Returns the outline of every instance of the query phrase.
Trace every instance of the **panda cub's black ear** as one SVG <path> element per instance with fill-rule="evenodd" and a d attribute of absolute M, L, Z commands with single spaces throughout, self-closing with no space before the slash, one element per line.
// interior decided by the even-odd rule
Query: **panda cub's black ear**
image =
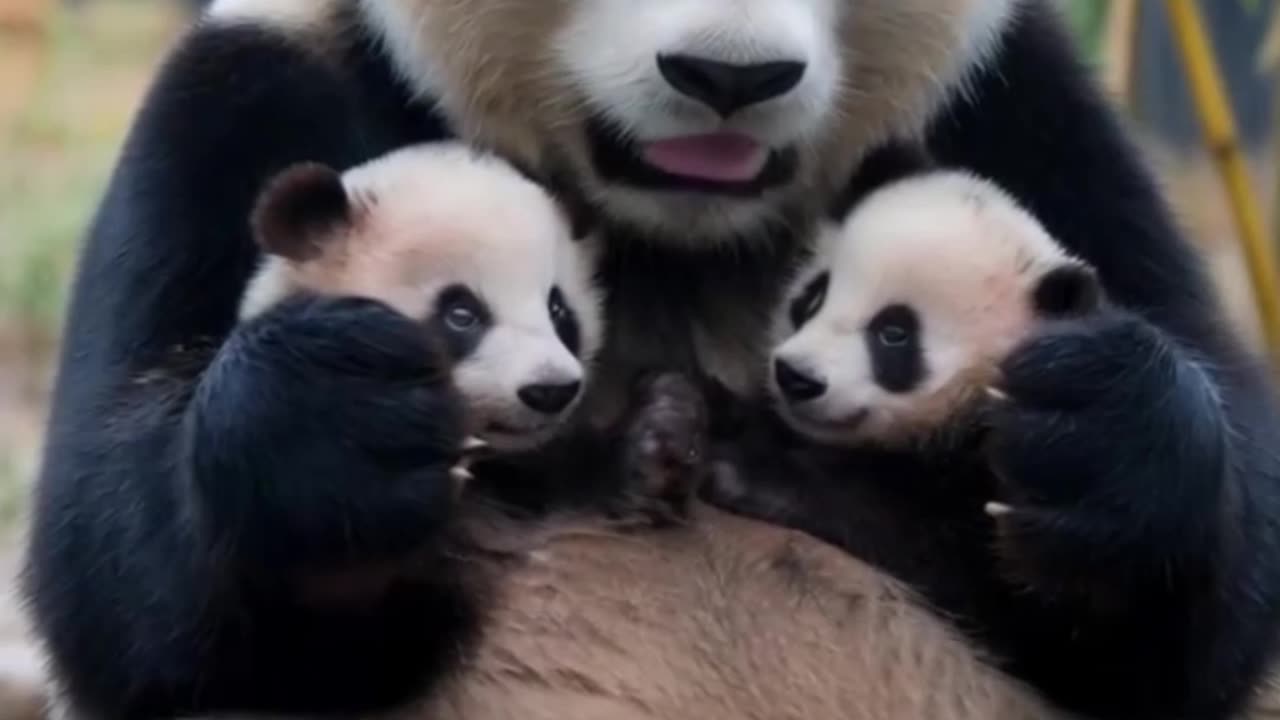
<path fill-rule="evenodd" d="M 251 224 L 256 241 L 265 252 L 296 261 L 308 260 L 319 253 L 326 240 L 352 222 L 352 206 L 339 172 L 328 166 L 316 163 L 301 163 L 287 168 L 271 180 L 259 197 L 252 215 Z"/>
<path fill-rule="evenodd" d="M 1088 265 L 1080 262 L 1069 262 L 1052 269 L 1037 280 L 1033 293 L 1033 307 L 1036 313 L 1044 318 L 1061 319 L 1083 316 L 1097 311 L 1103 303 L 1103 291 L 1096 271 Z"/>
<path fill-rule="evenodd" d="M 828 217 L 837 222 L 842 220 L 865 198 L 873 192 L 890 183 L 936 170 L 938 166 L 931 154 L 921 143 L 907 140 L 893 140 L 875 148 L 864 157 L 850 180 L 827 209 Z"/>

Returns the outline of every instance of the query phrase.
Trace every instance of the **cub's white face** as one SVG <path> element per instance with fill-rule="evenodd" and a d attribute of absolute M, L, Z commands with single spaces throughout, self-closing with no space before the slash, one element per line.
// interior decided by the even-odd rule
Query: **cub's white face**
<path fill-rule="evenodd" d="M 471 410 L 472 431 L 502 451 L 541 444 L 560 426 L 583 393 L 587 370 L 603 338 L 600 299 L 592 283 L 594 260 L 590 240 L 572 240 L 567 219 L 545 191 L 493 156 L 478 156 L 456 143 L 404 149 L 347 172 L 341 179 L 352 208 L 350 221 L 318 239 L 319 253 L 299 260 L 271 256 L 248 291 L 242 316 L 250 316 L 297 290 L 376 298 L 411 318 L 421 319 L 441 339 L 454 364 L 453 378 Z"/>
<path fill-rule="evenodd" d="M 805 206 L 826 195 L 849 175 L 862 150 L 892 132 L 909 133 L 920 127 L 941 99 L 954 94 L 965 73 L 988 57 L 1017 0 L 361 0 L 368 15 L 385 34 L 400 71 L 422 94 L 434 97 L 466 136 L 535 163 L 551 154 L 567 164 L 585 191 L 613 217 L 684 243 L 705 243 L 752 235 L 789 205 Z M 273 0 L 222 0 L 227 5 L 272 4 Z"/>
<path fill-rule="evenodd" d="M 1045 319 L 1091 311 L 1100 296 L 1092 271 L 1063 251 L 1038 222 L 995 185 L 961 173 L 940 172 L 914 177 L 885 187 L 860 203 L 842 225 L 824 228 L 815 259 L 800 274 L 779 317 L 769 385 L 783 417 L 799 431 L 823 442 L 894 444 L 921 438 L 942 428 L 987 385 L 998 381 L 996 365 Z"/>

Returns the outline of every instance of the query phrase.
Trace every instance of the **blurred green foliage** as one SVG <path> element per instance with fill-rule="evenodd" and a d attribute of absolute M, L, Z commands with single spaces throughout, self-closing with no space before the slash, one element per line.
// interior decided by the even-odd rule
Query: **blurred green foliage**
<path fill-rule="evenodd" d="M 1086 54 L 1091 58 L 1096 58 L 1106 14 L 1109 4 L 1109 0 L 1063 0 L 1063 5 L 1066 15 Z"/>

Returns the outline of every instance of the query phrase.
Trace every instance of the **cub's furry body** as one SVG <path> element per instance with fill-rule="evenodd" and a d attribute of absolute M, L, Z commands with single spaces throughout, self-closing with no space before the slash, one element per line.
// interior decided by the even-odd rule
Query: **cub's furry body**
<path fill-rule="evenodd" d="M 433 544 L 452 516 L 449 473 L 464 435 L 441 368 L 423 368 L 424 343 L 416 326 L 379 305 L 347 299 L 300 299 L 235 329 L 237 303 L 259 258 L 245 219 L 262 182 L 286 165 L 305 160 L 343 169 L 407 144 L 458 135 L 537 167 L 554 167 L 603 217 L 607 338 L 585 407 L 603 428 L 620 413 L 631 375 L 656 368 L 707 374 L 748 398 L 762 385 L 767 319 L 814 220 L 868 147 L 892 133 L 920 134 L 940 160 L 990 176 L 1020 199 L 1070 251 L 1096 267 L 1110 298 L 1130 310 L 1044 337 L 1014 355 L 1006 464 L 1014 480 L 1052 492 L 1068 535 L 1028 556 L 1048 573 L 1065 566 L 1114 580 L 1117 624 L 1136 641 L 1094 663 L 1091 637 L 1113 642 L 1113 624 L 1074 626 L 1070 596 L 1043 596 L 1080 640 L 1081 653 L 1050 657 L 1024 671 L 1057 702 L 1102 716 L 1220 719 L 1240 707 L 1270 660 L 1279 605 L 1277 419 L 1269 385 L 1227 335 L 1193 251 L 1180 239 L 1143 168 L 1076 59 L 1048 0 L 674 0 L 657 4 L 618 0 L 223 0 L 175 47 L 142 105 L 84 247 L 69 311 L 29 549 L 26 588 L 58 682 L 80 714 L 143 719 L 218 712 L 371 713 L 429 694 L 479 636 L 482 608 L 450 579 L 454 566 Z M 871 456 L 827 469 L 863 501 L 849 544 L 865 559 L 909 582 L 932 555 L 911 543 L 921 515 L 912 479 L 937 479 L 936 469 Z M 421 553 L 426 573 L 342 607 L 311 608 L 284 581 L 301 559 L 262 551 L 283 547 L 341 548 L 306 560 L 333 570 Z M 740 163 L 719 162 L 695 134 L 733 131 Z M 666 142 L 698 144 L 705 167 L 677 169 Z M 1158 567 L 1130 567 L 1127 546 L 1168 548 Z M 209 503 L 239 510 L 214 529 L 191 520 Z M 562 490 L 523 485 L 524 498 L 555 507 Z M 867 649 L 893 667 L 893 646 Z M 254 499 L 268 491 L 290 501 L 265 505 Z M 756 63 L 723 79 L 726 64 Z"/>

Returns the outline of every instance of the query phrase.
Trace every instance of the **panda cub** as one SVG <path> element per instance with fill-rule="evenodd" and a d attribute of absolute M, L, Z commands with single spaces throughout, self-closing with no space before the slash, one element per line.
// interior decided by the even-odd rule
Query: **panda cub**
<path fill-rule="evenodd" d="M 1004 669 L 1041 690 L 1072 669 L 1072 656 L 1091 651 L 1059 645 L 1084 604 L 1042 605 L 1028 585 L 1056 600 L 1090 589 L 1060 587 L 1037 573 L 1020 535 L 1021 512 L 1036 500 L 1013 495 L 990 459 L 997 405 L 1008 400 L 1000 390 L 1002 362 L 1047 323 L 1077 321 L 1103 309 L 1107 301 L 1094 268 L 1066 252 L 1029 212 L 997 185 L 967 172 L 941 169 L 912 148 L 890 147 L 871 156 L 832 221 L 820 228 L 812 255 L 801 265 L 776 314 L 766 396 L 774 412 L 766 422 L 748 421 L 715 441 L 710 494 L 732 509 L 807 532 L 885 570 L 918 591 L 927 605 L 971 635 Z M 1099 647 L 1097 661 L 1105 661 L 1110 648 Z"/>
<path fill-rule="evenodd" d="M 1103 296 L 1093 268 L 1066 253 L 1039 223 L 998 186 L 965 172 L 938 170 L 892 182 L 868 194 L 841 223 L 823 226 L 812 261 L 799 273 L 775 326 L 779 341 L 772 353 L 769 390 L 787 424 L 803 435 L 829 444 L 907 447 L 938 438 L 939 433 L 972 418 L 984 395 L 997 394 L 998 364 L 1044 321 L 1082 315 L 1098 308 Z"/>
<path fill-rule="evenodd" d="M 602 335 L 601 299 L 593 282 L 594 245 L 576 236 L 567 210 L 543 186 L 506 161 L 456 143 L 437 143 L 398 150 L 341 173 L 315 164 L 298 164 L 280 173 L 261 194 L 251 222 L 266 258 L 245 291 L 239 316 L 245 322 L 298 292 L 363 297 L 380 301 L 409 317 L 421 320 L 451 362 L 451 377 L 469 412 L 467 449 L 488 447 L 497 452 L 530 450 L 547 442 L 561 427 L 581 399 L 586 369 L 600 347 Z M 465 466 L 454 471 L 466 478 Z"/>

